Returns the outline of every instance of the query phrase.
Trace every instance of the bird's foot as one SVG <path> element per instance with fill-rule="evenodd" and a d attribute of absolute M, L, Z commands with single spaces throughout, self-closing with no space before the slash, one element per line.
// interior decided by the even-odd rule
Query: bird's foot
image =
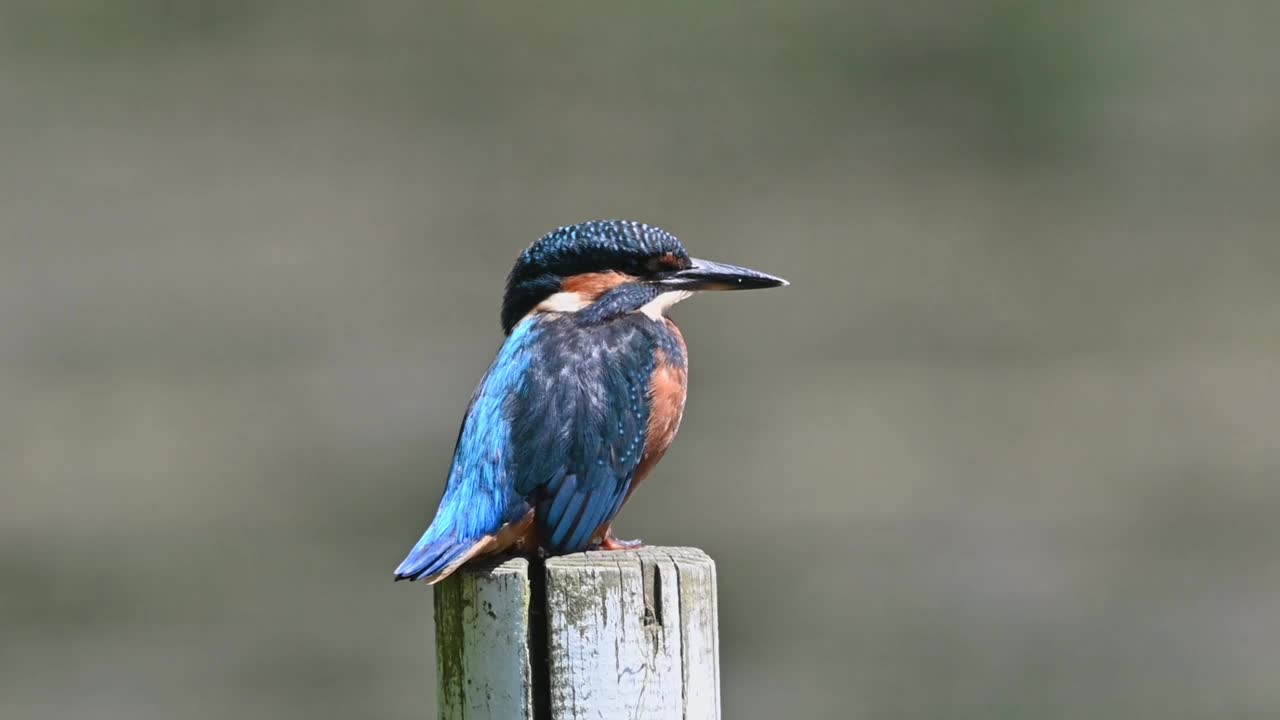
<path fill-rule="evenodd" d="M 609 551 L 633 550 L 643 547 L 643 543 L 640 539 L 630 540 L 620 540 L 608 532 L 600 542 L 598 546 L 598 550 Z"/>

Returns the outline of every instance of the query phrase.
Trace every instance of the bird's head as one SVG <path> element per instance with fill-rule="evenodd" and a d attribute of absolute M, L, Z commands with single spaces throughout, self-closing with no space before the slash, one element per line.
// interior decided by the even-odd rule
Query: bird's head
<path fill-rule="evenodd" d="M 560 228 L 537 240 L 519 256 L 508 278 L 501 316 L 504 332 L 508 334 L 530 311 L 573 312 L 590 308 L 601 317 L 623 312 L 644 311 L 657 316 L 673 305 L 698 290 L 736 290 L 769 288 L 788 285 L 785 280 L 749 269 L 692 258 L 674 236 L 659 228 L 629 221 L 612 220 L 588 222 Z"/>

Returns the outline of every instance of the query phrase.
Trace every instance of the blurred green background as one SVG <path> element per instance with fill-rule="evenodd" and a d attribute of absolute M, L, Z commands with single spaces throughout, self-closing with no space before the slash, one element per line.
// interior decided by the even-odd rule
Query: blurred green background
<path fill-rule="evenodd" d="M 695 252 L 789 277 L 788 290 L 694 299 L 674 312 L 689 339 L 693 376 L 682 438 L 619 520 L 619 536 L 703 547 L 720 562 L 724 701 L 726 718 L 1255 718 L 1280 716 L 1280 44 L 1280 5 L 1271 2 L 942 0 L 762 3 L 498 3 L 2 0 L 0 21 L 0 718 L 427 718 L 435 711 L 429 590 L 390 583 L 391 571 L 432 516 L 466 400 L 501 340 L 497 314 L 504 274 L 522 247 L 555 226 L 604 216 L 642 220 L 674 231 Z"/>

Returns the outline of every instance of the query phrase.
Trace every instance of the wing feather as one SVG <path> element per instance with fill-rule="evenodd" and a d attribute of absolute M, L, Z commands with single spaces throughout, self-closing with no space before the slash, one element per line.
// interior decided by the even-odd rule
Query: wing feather
<path fill-rule="evenodd" d="M 629 490 L 642 454 L 650 409 L 646 391 L 656 360 L 654 340 L 643 324 L 648 319 L 624 320 L 584 327 L 567 318 L 556 321 L 562 325 L 546 332 L 550 347 L 531 365 L 528 392 L 515 403 L 512 419 L 516 458 L 517 488 L 536 509 L 536 519 L 543 542 L 554 552 L 573 552 L 587 548 L 594 532 L 616 514 Z"/>

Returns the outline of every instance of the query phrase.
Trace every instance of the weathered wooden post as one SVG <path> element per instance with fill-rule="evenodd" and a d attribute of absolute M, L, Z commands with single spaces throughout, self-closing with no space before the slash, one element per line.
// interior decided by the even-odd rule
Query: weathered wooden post
<path fill-rule="evenodd" d="M 718 625 L 714 561 L 698 549 L 652 547 L 634 551 L 578 553 L 541 562 L 515 558 L 465 568 L 435 587 L 435 609 L 440 719 L 469 720 L 484 718 L 522 718 L 528 720 L 575 720 L 587 718 L 712 719 L 720 718 Z"/>

